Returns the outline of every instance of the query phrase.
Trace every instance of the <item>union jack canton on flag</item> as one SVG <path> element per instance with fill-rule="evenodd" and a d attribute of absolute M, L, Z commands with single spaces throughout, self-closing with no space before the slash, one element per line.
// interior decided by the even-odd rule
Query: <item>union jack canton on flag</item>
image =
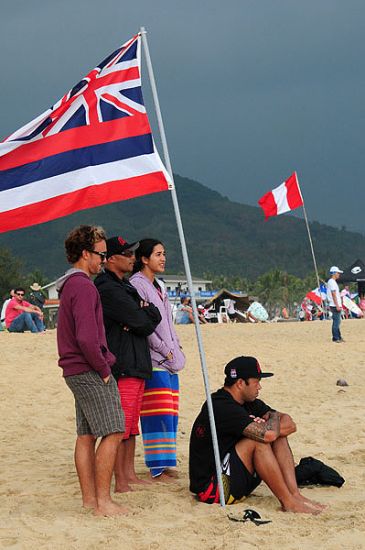
<path fill-rule="evenodd" d="M 5 139 L 0 145 L 0 233 L 45 222 L 81 210 L 160 191 L 171 189 L 173 184 L 155 148 L 141 90 L 141 38 L 139 33 L 110 55 L 66 94 L 50 109 Z"/>

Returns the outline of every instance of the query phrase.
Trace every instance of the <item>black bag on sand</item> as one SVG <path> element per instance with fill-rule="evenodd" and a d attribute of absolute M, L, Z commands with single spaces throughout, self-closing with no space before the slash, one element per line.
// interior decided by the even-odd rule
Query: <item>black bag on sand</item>
<path fill-rule="evenodd" d="M 301 459 L 299 464 L 295 468 L 296 479 L 299 486 L 314 485 L 327 485 L 341 487 L 345 481 L 344 478 L 339 475 L 339 473 L 319 460 L 312 457 L 306 457 Z"/>

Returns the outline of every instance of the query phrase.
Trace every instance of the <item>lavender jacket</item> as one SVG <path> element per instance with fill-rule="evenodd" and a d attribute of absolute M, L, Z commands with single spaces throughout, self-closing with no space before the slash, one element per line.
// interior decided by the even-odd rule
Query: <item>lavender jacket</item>
<path fill-rule="evenodd" d="M 159 309 L 162 319 L 152 334 L 148 338 L 152 362 L 153 367 L 163 368 L 172 373 L 176 373 L 184 368 L 185 364 L 185 357 L 180 347 L 180 344 L 173 323 L 171 309 L 166 291 L 162 283 L 158 281 L 160 285 L 163 298 L 163 301 L 154 285 L 142 272 L 138 272 L 130 277 L 129 281 L 137 290 L 140 296 L 146 301 L 153 304 Z M 173 356 L 173 360 L 165 360 L 171 350 Z"/>

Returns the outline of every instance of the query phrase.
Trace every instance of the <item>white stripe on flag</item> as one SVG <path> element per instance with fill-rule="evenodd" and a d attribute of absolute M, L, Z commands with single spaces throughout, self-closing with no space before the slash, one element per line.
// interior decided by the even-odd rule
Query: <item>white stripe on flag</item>
<path fill-rule="evenodd" d="M 274 189 L 272 191 L 276 205 L 277 205 L 277 215 L 290 211 L 290 209 L 289 205 L 287 201 L 287 191 L 286 182 L 283 182 L 281 185 Z"/>
<path fill-rule="evenodd" d="M 159 170 L 163 172 L 167 180 L 171 184 L 171 179 L 163 165 L 157 153 L 150 154 L 99 165 L 95 166 L 91 166 L 62 174 L 27 184 L 20 187 L 7 190 L 1 193 L 1 199 L 0 212 L 4 212 L 59 196 L 95 185 L 101 185 L 107 182 L 117 180 L 121 180 L 153 173 Z"/>

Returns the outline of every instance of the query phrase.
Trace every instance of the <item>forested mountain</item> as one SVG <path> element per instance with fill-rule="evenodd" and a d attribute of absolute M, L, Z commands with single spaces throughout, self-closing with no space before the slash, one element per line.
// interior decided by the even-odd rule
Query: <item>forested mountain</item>
<path fill-rule="evenodd" d="M 214 274 L 236 275 L 252 279 L 274 267 L 298 276 L 304 276 L 313 271 L 313 263 L 304 221 L 287 214 L 264 221 L 262 209 L 233 202 L 195 181 L 176 175 L 176 184 L 184 228 L 193 275 Z M 0 235 L 0 247 L 7 247 L 15 255 L 21 258 L 28 270 L 40 269 L 52 280 L 66 269 L 63 246 L 65 236 L 71 228 L 81 223 L 99 224 L 105 228 L 109 236 L 118 234 L 130 241 L 146 237 L 160 238 L 166 245 L 168 257 L 167 273 L 183 272 L 181 252 L 170 193 L 164 192 L 76 213 L 70 216 L 40 225 Z M 349 265 L 357 258 L 365 259 L 365 236 L 314 222 L 310 226 L 318 266 L 326 268 L 334 264 L 341 266 Z"/>

